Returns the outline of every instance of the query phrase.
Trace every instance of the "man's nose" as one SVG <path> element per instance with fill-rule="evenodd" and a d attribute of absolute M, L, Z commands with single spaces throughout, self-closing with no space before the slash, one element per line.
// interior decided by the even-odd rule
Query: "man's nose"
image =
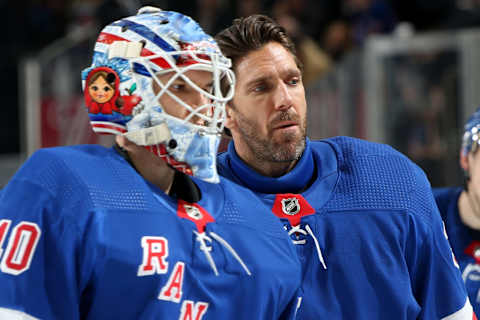
<path fill-rule="evenodd" d="M 197 93 L 192 100 L 192 102 L 190 105 L 194 110 L 195 114 L 192 117 L 190 121 L 195 124 L 198 125 L 205 125 L 206 120 L 202 118 L 199 114 L 205 115 L 209 115 L 210 111 L 209 103 L 209 99 L 204 95 L 200 93 Z"/>
<path fill-rule="evenodd" d="M 283 109 L 287 109 L 291 107 L 293 102 L 291 94 L 289 88 L 287 84 L 283 82 L 280 82 L 277 87 L 274 94 L 274 100 L 275 108 L 278 109 L 282 110 Z"/>

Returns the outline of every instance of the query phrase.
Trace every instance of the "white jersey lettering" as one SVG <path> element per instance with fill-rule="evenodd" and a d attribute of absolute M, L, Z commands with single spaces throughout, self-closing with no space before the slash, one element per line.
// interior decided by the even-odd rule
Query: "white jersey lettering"
<path fill-rule="evenodd" d="M 163 274 L 167 273 L 168 269 L 168 263 L 166 260 L 169 254 L 168 245 L 168 240 L 163 237 L 159 237 L 143 236 L 141 242 L 143 249 L 143 263 L 139 266 L 137 275 L 140 276 L 152 275 L 156 273 L 159 274 Z"/>
<path fill-rule="evenodd" d="M 194 302 L 189 300 L 185 300 L 182 305 L 181 312 L 181 314 L 179 320 L 201 320 L 206 313 L 208 308 L 208 303 L 204 302 L 198 302 L 194 304 Z"/>
<path fill-rule="evenodd" d="M 18 275 L 29 269 L 37 244 L 41 234 L 41 231 L 37 224 L 23 221 L 18 224 L 13 230 L 11 235 L 0 265 L 0 271 L 14 275 Z"/>
<path fill-rule="evenodd" d="M 166 285 L 162 289 L 157 299 L 179 303 L 181 299 L 182 295 L 182 291 L 184 275 L 185 264 L 182 262 L 177 262 L 172 272 Z"/>

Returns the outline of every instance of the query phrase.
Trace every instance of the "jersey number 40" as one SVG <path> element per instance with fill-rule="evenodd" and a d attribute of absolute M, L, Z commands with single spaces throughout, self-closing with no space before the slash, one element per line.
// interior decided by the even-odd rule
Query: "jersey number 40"
<path fill-rule="evenodd" d="M 18 275 L 25 271 L 29 268 L 39 239 L 41 235 L 41 231 L 37 224 L 29 222 L 23 221 L 17 224 L 13 229 L 9 237 L 8 243 L 5 250 L 2 249 L 11 225 L 11 220 L 2 219 L 4 220 L 0 220 L 0 269 L 2 272 L 14 275 Z"/>

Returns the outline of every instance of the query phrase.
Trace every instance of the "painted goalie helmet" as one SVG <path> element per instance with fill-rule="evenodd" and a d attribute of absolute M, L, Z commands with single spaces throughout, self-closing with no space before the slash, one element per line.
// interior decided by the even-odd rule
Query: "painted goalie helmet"
<path fill-rule="evenodd" d="M 213 38 L 206 34 L 194 20 L 177 12 L 164 11 L 151 7 L 143 7 L 137 15 L 119 20 L 105 27 L 101 32 L 95 45 L 92 65 L 82 71 L 82 83 L 85 101 L 93 130 L 100 134 L 122 134 L 138 145 L 144 146 L 167 162 L 176 169 L 209 182 L 217 183 L 219 179 L 216 169 L 216 154 L 225 118 L 225 105 L 232 98 L 235 79 L 231 68 L 231 61 L 222 54 Z M 182 100 L 182 88 L 187 88 L 202 98 L 194 102 Z M 198 79 L 208 79 L 197 81 L 189 76 L 196 73 Z"/>

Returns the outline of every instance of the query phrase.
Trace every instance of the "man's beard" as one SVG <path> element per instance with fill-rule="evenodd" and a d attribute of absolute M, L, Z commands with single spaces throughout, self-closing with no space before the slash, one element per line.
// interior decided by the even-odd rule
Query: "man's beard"
<path fill-rule="evenodd" d="M 283 132 L 274 142 L 273 137 L 262 138 L 258 136 L 259 129 L 256 124 L 245 117 L 236 109 L 236 113 L 238 121 L 238 130 L 244 141 L 251 151 L 256 159 L 271 162 L 289 162 L 299 160 L 305 147 L 306 129 L 306 118 L 301 121 L 300 117 L 296 114 L 291 113 L 287 111 L 283 111 L 277 115 L 267 127 L 268 132 L 272 132 L 273 127 L 278 123 L 284 121 L 295 121 L 299 123 L 300 129 L 300 133 L 296 132 Z"/>

